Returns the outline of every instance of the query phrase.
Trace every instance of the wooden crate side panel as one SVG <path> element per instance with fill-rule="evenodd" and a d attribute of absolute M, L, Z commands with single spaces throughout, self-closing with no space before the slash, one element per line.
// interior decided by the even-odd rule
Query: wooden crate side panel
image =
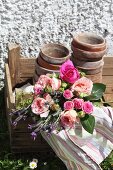
<path fill-rule="evenodd" d="M 11 77 L 8 64 L 5 64 L 5 86 L 6 94 L 5 92 L 6 96 L 7 100 L 8 100 L 9 104 L 8 104 L 10 109 L 13 109 L 15 106 L 15 98 L 13 94 L 12 88 Z"/>
<path fill-rule="evenodd" d="M 20 67 L 18 75 L 19 73 L 19 83 L 21 83 L 27 81 L 29 79 L 33 79 L 34 71 L 35 73 L 35 60 L 37 59 L 33 58 L 22 58 L 21 56 L 20 61 Z"/>
<path fill-rule="evenodd" d="M 104 75 L 108 76 L 113 75 L 113 57 L 104 57 L 104 61 L 103 74 Z"/>
<path fill-rule="evenodd" d="M 33 145 L 33 148 L 35 146 L 39 147 L 40 146 L 41 148 L 42 145 L 46 147 L 47 146 L 48 146 L 45 141 L 42 137 L 41 134 L 38 134 L 37 138 L 34 140 L 32 138 L 30 133 L 26 133 L 22 132 L 24 133 L 14 133 L 13 136 L 12 141 L 12 145 L 19 146 L 21 142 L 22 147 L 23 146 L 24 146 L 28 145 L 26 146 L 30 145 L 28 146 Z"/>
<path fill-rule="evenodd" d="M 9 66 L 11 77 L 12 87 L 16 87 L 15 86 L 19 81 L 19 70 L 20 66 L 19 68 L 20 58 L 20 46 L 16 44 L 11 44 L 13 43 L 9 44 L 8 49 L 8 60 Z"/>
<path fill-rule="evenodd" d="M 104 94 L 104 98 L 106 102 L 108 102 L 113 108 L 113 94 Z"/>
<path fill-rule="evenodd" d="M 37 154 L 42 155 L 43 153 L 43 156 L 48 156 L 48 153 L 50 155 L 54 155 L 54 152 L 50 146 L 44 147 L 43 148 L 43 144 L 40 148 L 40 146 L 38 147 L 37 145 L 37 147 L 32 144 L 33 145 L 27 146 L 27 145 L 23 147 L 24 146 L 19 145 L 17 146 L 13 145 L 11 148 L 11 151 L 15 153 L 39 153 Z"/>
<path fill-rule="evenodd" d="M 103 76 L 103 82 L 106 86 L 106 93 L 111 94 L 113 94 L 113 76 Z"/>
<path fill-rule="evenodd" d="M 20 78 L 29 78 L 33 77 L 33 75 L 35 71 L 35 64 L 36 58 L 26 58 L 20 57 L 20 70 L 19 68 L 20 73 L 19 74 Z M 103 71 L 103 75 L 113 75 L 113 57 L 104 57 L 104 64 Z"/>
<path fill-rule="evenodd" d="M 106 67 L 104 67 L 103 70 L 103 75 L 108 76 L 108 75 L 111 76 L 113 75 L 113 68 L 108 67 L 110 68 Z"/>
<path fill-rule="evenodd" d="M 12 126 L 11 125 L 12 131 L 12 133 L 18 132 L 17 133 L 23 132 L 26 133 L 30 133 L 33 131 L 29 129 L 28 130 L 28 125 L 30 125 L 34 124 L 33 120 L 29 117 L 30 118 L 26 118 L 26 120 L 23 120 L 23 119 L 19 121 L 19 122 L 15 128 Z"/>
<path fill-rule="evenodd" d="M 104 59 L 104 67 L 106 68 L 110 68 L 108 67 L 113 68 L 113 56 L 111 57 L 105 56 Z"/>
<path fill-rule="evenodd" d="M 20 77 L 28 77 L 28 78 L 33 76 L 33 74 L 35 70 L 35 60 L 37 59 L 33 58 L 27 58 L 29 59 L 23 58 L 21 56 L 20 61 Z"/>
<path fill-rule="evenodd" d="M 8 127 L 10 139 L 10 146 L 11 144 L 11 139 L 12 137 L 11 136 L 12 132 L 10 120 L 9 114 L 14 107 L 15 103 L 14 96 L 13 97 L 12 87 L 10 73 L 8 64 L 5 64 L 5 98 L 6 110 L 6 114 L 8 123 Z"/>

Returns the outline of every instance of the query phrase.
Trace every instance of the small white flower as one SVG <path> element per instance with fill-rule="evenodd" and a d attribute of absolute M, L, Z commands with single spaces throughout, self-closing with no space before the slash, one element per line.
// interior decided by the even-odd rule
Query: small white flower
<path fill-rule="evenodd" d="M 35 161 L 33 161 L 29 163 L 29 167 L 32 169 L 38 168 L 37 167 L 37 162 Z"/>
<path fill-rule="evenodd" d="M 44 162 L 44 165 L 47 165 L 47 162 Z"/>

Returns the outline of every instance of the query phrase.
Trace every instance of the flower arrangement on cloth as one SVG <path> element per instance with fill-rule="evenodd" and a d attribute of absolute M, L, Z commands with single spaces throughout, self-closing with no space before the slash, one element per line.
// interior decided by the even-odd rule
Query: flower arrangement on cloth
<path fill-rule="evenodd" d="M 88 132 L 92 134 L 95 126 L 95 118 L 92 114 L 95 103 L 100 102 L 106 87 L 104 84 L 98 83 L 93 84 L 93 83 L 90 79 L 86 78 L 82 72 L 79 72 L 74 66 L 71 60 L 68 60 L 64 63 L 63 63 L 60 69 L 60 73 L 58 74 L 54 74 L 56 73 L 51 74 L 41 75 L 38 80 L 34 86 L 33 99 L 32 103 L 28 107 L 23 109 L 24 110 L 17 111 L 21 114 L 18 115 L 22 118 L 29 114 L 32 116 L 36 123 L 32 124 L 34 125 L 29 125 L 29 128 L 33 130 L 32 134 L 35 139 L 35 137 L 37 132 L 44 131 L 48 132 L 49 133 L 53 131 L 53 130 L 57 130 L 59 131 L 66 128 L 76 128 L 76 124 L 77 124 L 81 123 L 82 127 Z M 18 118 L 13 122 L 17 124 Z"/>

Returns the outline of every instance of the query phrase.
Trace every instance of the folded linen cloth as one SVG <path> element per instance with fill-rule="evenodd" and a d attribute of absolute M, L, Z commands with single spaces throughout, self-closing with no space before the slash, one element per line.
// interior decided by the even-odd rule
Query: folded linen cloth
<path fill-rule="evenodd" d="M 60 159 L 63 161 L 66 166 L 68 170 L 100 170 L 101 168 L 99 165 L 110 153 L 113 149 L 113 109 L 110 107 L 104 107 L 100 108 L 95 106 L 93 114 L 95 116 L 96 124 L 95 129 L 93 134 L 90 134 L 83 129 L 81 125 L 77 125 L 75 129 L 69 129 L 63 130 L 59 132 L 53 131 L 48 137 L 48 133 L 42 132 L 42 135 L 52 148 Z"/>

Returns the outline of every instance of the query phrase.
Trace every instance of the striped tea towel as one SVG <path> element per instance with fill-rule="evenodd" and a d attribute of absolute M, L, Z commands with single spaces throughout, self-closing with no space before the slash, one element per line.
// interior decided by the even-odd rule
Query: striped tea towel
<path fill-rule="evenodd" d="M 111 107 L 104 107 L 100 108 L 96 107 L 94 109 L 93 115 L 95 116 L 96 124 L 95 129 L 93 135 L 87 132 L 79 125 L 76 126 L 76 129 L 74 129 L 68 130 L 70 129 L 63 130 L 58 133 L 56 131 L 52 132 L 52 134 L 48 136 L 45 132 L 42 132 L 42 135 L 52 148 L 60 159 L 64 162 L 68 170 L 100 170 L 101 168 L 99 165 L 109 154 L 113 149 L 113 111 Z"/>

